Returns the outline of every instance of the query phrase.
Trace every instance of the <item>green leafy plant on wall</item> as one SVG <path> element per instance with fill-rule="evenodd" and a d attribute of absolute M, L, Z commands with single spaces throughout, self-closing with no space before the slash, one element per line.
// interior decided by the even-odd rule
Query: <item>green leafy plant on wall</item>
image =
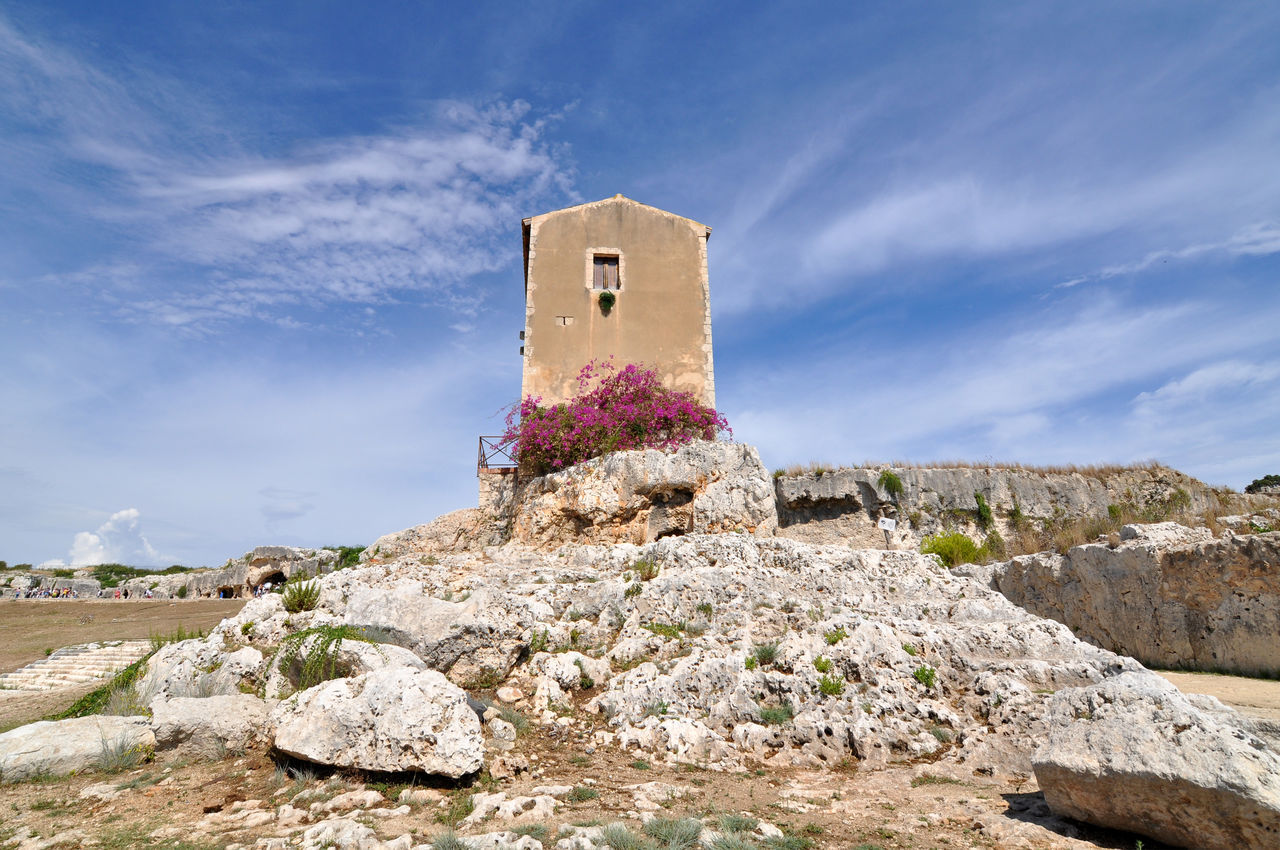
<path fill-rule="evenodd" d="M 616 302 L 616 295 L 611 291 L 606 290 L 601 292 L 598 297 L 598 302 L 603 312 L 607 314 L 613 307 Z"/>
<path fill-rule="evenodd" d="M 904 490 L 903 484 L 899 476 L 888 470 L 883 470 L 880 475 L 877 482 L 878 486 L 882 489 L 892 498 L 896 500 L 903 494 Z"/>

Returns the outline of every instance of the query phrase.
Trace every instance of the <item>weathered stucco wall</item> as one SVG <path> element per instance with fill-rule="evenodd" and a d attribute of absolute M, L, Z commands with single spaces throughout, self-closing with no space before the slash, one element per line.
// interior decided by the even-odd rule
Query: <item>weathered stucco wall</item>
<path fill-rule="evenodd" d="M 710 228 L 697 222 L 619 196 L 526 219 L 526 314 L 522 396 L 538 396 L 547 404 L 563 401 L 577 393 L 576 377 L 586 362 L 612 356 L 620 363 L 642 363 L 656 369 L 668 387 L 690 392 L 708 405 L 715 405 L 706 246 Z M 592 259 L 595 254 L 618 255 L 621 281 L 614 306 L 606 313 L 598 305 L 599 290 L 592 289 Z"/>
<path fill-rule="evenodd" d="M 963 565 L 957 572 L 976 576 L 1029 612 L 1065 623 L 1077 637 L 1109 650 L 1134 657 L 1150 666 L 1259 675 L 1280 676 L 1280 532 L 1215 537 L 1206 529 L 1191 529 L 1172 523 L 1124 526 L 1120 545 L 1090 544 L 1071 549 L 1066 556 L 1044 552 L 986 566 Z"/>

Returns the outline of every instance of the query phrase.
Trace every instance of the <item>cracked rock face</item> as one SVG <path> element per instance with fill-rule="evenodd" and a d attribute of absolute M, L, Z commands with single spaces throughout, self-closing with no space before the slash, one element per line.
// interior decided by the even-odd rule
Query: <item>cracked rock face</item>
<path fill-rule="evenodd" d="M 989 573 L 992 586 L 1034 613 L 1066 623 L 1077 636 L 1157 667 L 1232 672 L 1248 675 L 1276 675 L 1280 667 L 1280 533 L 1214 536 L 1205 528 L 1194 529 L 1170 522 L 1124 526 L 1119 545 L 1089 544 L 1072 548 L 1065 556 L 1049 552 L 1023 556 L 989 567 L 965 570 L 976 575 Z"/>
<path fill-rule="evenodd" d="M 389 772 L 416 771 L 456 778 L 478 771 L 483 764 L 483 746 L 480 723 L 464 692 L 438 672 L 405 667 L 385 668 L 350 678 L 327 682 L 299 693 L 277 705 L 270 715 L 278 751 L 321 764 Z"/>
<path fill-rule="evenodd" d="M 1053 812 L 1110 827 L 1139 832 L 1174 845 L 1221 850 L 1280 846 L 1280 757 L 1233 720 L 1234 712 L 1204 712 L 1164 679 L 1145 671 L 1128 673 L 1090 687 L 1061 691 L 1051 702 L 1048 738 L 1033 757 L 1035 775 Z"/>
<path fill-rule="evenodd" d="M 1045 694 L 1059 688 L 1093 683 L 1139 665 L 1078 641 L 1060 624 L 1031 615 L 972 579 L 956 576 L 919 554 L 827 547 L 739 534 L 690 534 L 645 545 L 569 545 L 549 553 L 513 545 L 423 562 L 410 553 L 389 564 L 345 570 L 323 578 L 319 608 L 293 616 L 257 600 L 213 631 L 198 656 L 238 641 L 322 625 L 372 625 L 379 639 L 393 639 L 458 684 L 507 685 L 517 708 L 550 721 L 567 705 L 603 715 L 609 721 L 597 744 L 641 751 L 659 759 L 735 767 L 747 760 L 779 765 L 830 766 L 846 761 L 874 766 L 912 758 L 945 756 L 972 769 L 1003 773 L 1028 770 L 1033 737 L 1042 732 Z M 320 686 L 324 704 L 360 704 L 359 678 Z M 307 691 L 287 703 L 311 705 L 322 698 Z M 277 732 L 277 746 L 307 737 Z M 299 755 L 316 760 L 338 758 L 336 744 L 331 755 Z"/>
<path fill-rule="evenodd" d="M 667 536 L 698 532 L 744 531 L 755 534 L 772 534 L 778 523 L 772 480 L 753 446 L 696 440 L 672 453 L 653 450 L 616 452 L 531 481 L 521 487 L 514 506 L 512 540 L 529 545 L 544 546 L 575 542 L 647 542 Z"/>
<path fill-rule="evenodd" d="M 55 721 L 41 721 L 21 726 L 0 735 L 0 781 L 11 782 L 34 778 L 43 775 L 60 776 L 109 765 L 112 761 L 131 751 L 143 752 L 154 748 L 156 740 L 146 717 L 94 716 Z"/>

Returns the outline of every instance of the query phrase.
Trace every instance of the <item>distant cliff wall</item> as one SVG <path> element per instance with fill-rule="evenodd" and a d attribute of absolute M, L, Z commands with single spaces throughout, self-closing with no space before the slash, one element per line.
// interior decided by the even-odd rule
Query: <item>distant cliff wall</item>
<path fill-rule="evenodd" d="M 1072 548 L 1065 556 L 1046 552 L 985 566 L 965 565 L 956 571 L 979 578 L 1029 612 L 1064 623 L 1081 639 L 1155 667 L 1280 676 L 1280 533 L 1213 535 L 1206 529 L 1164 523 L 1124 526 L 1115 545 L 1089 544 Z"/>
<path fill-rule="evenodd" d="M 981 493 L 992 512 L 992 527 L 1007 537 L 1018 516 L 1030 521 L 1107 515 L 1110 505 L 1123 505 L 1139 511 L 1174 505 L 1196 513 L 1216 506 L 1219 495 L 1204 483 L 1174 470 L 1159 466 L 1109 469 L 1097 472 L 1052 472 L 1020 467 L 898 467 L 843 468 L 819 473 L 783 474 L 774 478 L 781 535 L 809 542 L 884 547 L 885 535 L 876 525 L 882 515 L 896 519 L 898 528 L 890 536 L 891 546 L 917 548 L 923 537 L 953 528 L 981 539 L 976 494 Z M 902 492 L 895 499 L 878 485 L 881 474 L 887 470 L 902 482 Z"/>

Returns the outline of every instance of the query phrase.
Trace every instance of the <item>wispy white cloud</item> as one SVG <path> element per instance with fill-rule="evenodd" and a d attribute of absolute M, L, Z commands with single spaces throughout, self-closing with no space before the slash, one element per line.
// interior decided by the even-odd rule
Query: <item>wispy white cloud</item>
<path fill-rule="evenodd" d="M 1237 354 L 1272 345 L 1277 312 L 1263 303 L 1248 317 L 1224 304 L 1193 302 L 1141 308 L 1104 297 L 1019 318 L 1017 332 L 982 324 L 886 355 L 850 345 L 809 354 L 822 368 L 776 366 L 768 380 L 755 380 L 748 386 L 726 381 L 721 392 L 737 436 L 759 445 L 767 461 L 776 465 L 813 460 L 805 453 L 837 441 L 858 456 L 829 457 L 837 462 L 908 457 L 918 460 L 992 457 L 1046 462 L 1144 459 L 1155 456 L 1213 472 L 1238 455 L 1238 447 L 1226 440 L 1203 452 L 1191 450 L 1199 442 L 1244 430 L 1221 427 L 1233 418 L 1257 425 L 1280 410 L 1280 382 L 1275 361 L 1253 362 Z M 1219 403 L 1197 401 L 1197 393 L 1212 393 Z M 1152 387 L 1135 395 L 1133 388 Z"/>
<path fill-rule="evenodd" d="M 1152 391 L 1140 393 L 1133 401 L 1134 416 L 1163 424 L 1174 415 L 1190 412 L 1200 419 L 1214 398 L 1228 392 L 1255 392 L 1269 388 L 1280 381 L 1280 362 L 1275 361 L 1258 363 L 1239 360 L 1225 360 L 1198 368 L 1181 378 L 1169 382 Z M 1268 415 L 1280 421 L 1280 412 L 1270 407 Z"/>
<path fill-rule="evenodd" d="M 981 263 L 988 281 L 997 262 L 1010 269 L 1004 288 L 1074 285 L 1124 273 L 1133 255 L 1148 265 L 1215 252 L 1225 257 L 1277 253 L 1280 181 L 1273 154 L 1280 144 L 1280 101 L 1264 76 L 1225 106 L 1216 98 L 1213 123 L 1182 127 L 1191 101 L 1209 103 L 1209 76 L 1237 73 L 1236 31 L 1156 59 L 1117 59 L 1083 73 L 1078 66 L 1028 66 L 1016 51 L 980 75 L 985 85 L 961 85 L 952 76 L 971 81 L 976 72 L 916 58 L 895 79 L 877 81 L 875 102 L 860 113 L 853 134 L 810 100 L 800 99 L 794 113 L 772 119 L 780 129 L 764 143 L 744 142 L 756 155 L 731 159 L 733 193 L 721 212 L 712 275 L 729 273 L 731 285 L 717 290 L 717 310 L 737 316 L 763 304 L 793 313 L 831 295 L 882 291 L 886 276 L 897 290 L 940 288 L 954 279 L 955 264 Z"/>
<path fill-rule="evenodd" d="M 259 489 L 259 494 L 264 500 L 260 510 L 265 520 L 265 527 L 272 532 L 278 532 L 286 522 L 304 517 L 315 509 L 314 499 L 318 494 L 314 492 L 293 490 L 274 486 Z"/>
<path fill-rule="evenodd" d="M 1219 254 L 1227 257 L 1246 256 L 1261 256 L 1280 253 L 1280 228 L 1268 222 L 1253 224 L 1241 230 L 1226 240 L 1192 245 L 1174 250 L 1161 250 L 1149 252 L 1141 259 L 1134 262 L 1109 265 L 1094 273 L 1077 276 L 1055 285 L 1056 289 L 1070 288 L 1086 282 L 1098 281 L 1141 272 L 1159 264 L 1175 261 L 1192 259 L 1206 255 Z"/>
<path fill-rule="evenodd" d="M 35 114 L 46 135 L 37 156 L 46 157 L 45 179 L 68 159 L 95 165 L 111 175 L 109 188 L 86 200 L 93 189 L 76 181 L 77 209 L 130 233 L 132 257 L 45 279 L 83 285 L 87 276 L 121 317 L 198 328 L 251 317 L 274 319 L 292 304 L 384 303 L 410 293 L 453 309 L 467 303 L 457 284 L 471 275 L 512 265 L 519 254 L 510 248 L 521 217 L 551 199 L 573 198 L 571 172 L 542 137 L 551 118 L 535 116 L 524 101 L 498 102 L 482 106 L 447 101 L 434 104 L 418 122 L 381 133 L 307 144 L 277 156 L 253 155 L 235 143 L 234 118 L 205 144 L 192 145 L 186 120 L 199 103 L 167 109 L 181 98 L 163 81 L 136 89 L 67 50 L 28 39 L 0 20 L 0 66 L 22 83 L 0 97 L 8 112 Z M 116 271 L 129 265 L 127 286 Z"/>

